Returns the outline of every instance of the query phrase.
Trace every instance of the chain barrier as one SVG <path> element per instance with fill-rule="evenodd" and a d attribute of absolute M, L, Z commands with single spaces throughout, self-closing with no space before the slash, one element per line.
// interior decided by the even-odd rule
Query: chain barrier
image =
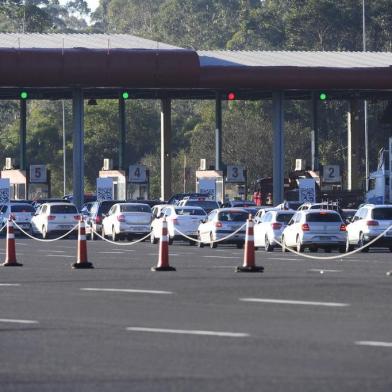
<path fill-rule="evenodd" d="M 208 244 L 221 242 L 226 240 L 230 238 L 236 234 L 240 231 L 245 227 L 247 223 L 245 222 L 244 224 L 235 231 L 227 236 L 220 239 L 214 241 L 210 241 L 206 242 Z M 174 227 L 174 230 L 179 234 L 187 239 L 195 242 L 196 243 L 203 243 L 205 242 L 191 237 L 190 237 L 183 233 L 181 231 Z"/>
<path fill-rule="evenodd" d="M 6 222 L 0 230 L 0 234 L 2 232 L 7 225 L 7 224 Z"/>
<path fill-rule="evenodd" d="M 64 238 L 72 233 L 78 226 L 78 224 L 77 224 L 69 231 L 63 235 L 57 238 L 53 239 L 42 239 L 35 237 L 27 232 L 23 229 L 14 221 L 15 226 L 25 235 L 30 238 L 37 241 L 42 242 L 54 242 Z"/>
<path fill-rule="evenodd" d="M 146 236 L 139 239 L 135 241 L 126 243 L 120 243 L 113 241 L 109 240 L 98 233 L 92 228 L 91 227 L 92 232 L 100 238 L 105 241 L 112 244 L 120 246 L 131 246 L 137 243 L 139 243 L 147 239 L 151 234 L 151 232 L 146 235 Z"/>
<path fill-rule="evenodd" d="M 286 246 L 285 247 L 286 251 L 290 252 L 297 255 L 301 256 L 305 258 L 313 259 L 318 260 L 328 260 L 341 259 L 352 255 L 359 252 L 368 247 L 380 239 L 387 232 L 392 228 L 392 224 L 380 234 L 372 240 L 367 243 L 363 246 L 352 251 L 342 254 L 334 256 L 325 256 L 327 257 L 314 256 L 308 255 L 297 251 Z M 277 243 L 283 248 L 283 244 L 277 240 L 273 240 Z"/>

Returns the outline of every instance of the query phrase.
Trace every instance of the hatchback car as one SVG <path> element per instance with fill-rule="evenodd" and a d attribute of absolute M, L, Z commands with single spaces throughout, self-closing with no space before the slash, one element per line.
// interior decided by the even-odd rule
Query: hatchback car
<path fill-rule="evenodd" d="M 278 245 L 277 241 L 281 242 L 281 236 L 284 229 L 293 216 L 295 211 L 277 210 L 275 211 L 269 211 L 263 216 L 262 220 L 254 225 L 254 243 L 255 247 L 264 247 L 267 252 L 273 251 L 276 246 Z"/>
<path fill-rule="evenodd" d="M 384 232 L 384 231 L 392 226 L 392 205 L 379 205 L 367 204 L 358 209 L 358 210 L 352 219 L 350 224 L 347 225 L 347 243 L 346 250 L 349 251 L 353 250 L 355 246 L 362 247 Z M 379 247 L 387 247 L 392 252 L 392 227 L 379 240 L 361 250 L 364 252 L 368 252 L 370 246 Z"/>
<path fill-rule="evenodd" d="M 308 248 L 312 251 L 316 251 L 320 248 L 328 252 L 335 248 L 341 252 L 345 252 L 347 235 L 346 228 L 339 213 L 332 210 L 315 210 L 311 209 L 296 212 L 282 233 L 282 251 L 285 252 L 287 247 L 296 248 L 297 252 L 301 252 Z"/>
<path fill-rule="evenodd" d="M 60 203 L 46 203 L 41 205 L 32 218 L 31 223 L 31 230 L 32 234 L 40 234 L 44 239 L 48 238 L 53 234 L 63 234 L 75 228 L 75 235 L 77 232 L 77 227 L 74 227 L 78 224 L 80 217 L 76 206 L 71 203 L 65 202 Z"/>
<path fill-rule="evenodd" d="M 23 230 L 29 232 L 31 231 L 31 220 L 35 212 L 34 208 L 31 204 L 15 203 L 5 204 L 1 207 L 0 212 L 0 227 L 3 227 L 6 223 L 9 217 Z M 18 227 L 14 225 L 14 231 L 19 232 Z M 4 230 L 0 233 L 5 234 L 6 230 Z"/>
<path fill-rule="evenodd" d="M 190 245 L 195 245 L 194 241 L 182 236 L 182 234 L 192 238 L 197 238 L 197 232 L 200 222 L 206 218 L 207 214 L 201 207 L 181 206 L 166 205 L 158 217 L 154 219 L 151 225 L 151 234 L 150 239 L 151 243 L 156 243 L 161 236 L 163 219 L 165 218 L 167 222 L 169 241 L 170 245 L 174 239 L 188 240 Z"/>
<path fill-rule="evenodd" d="M 110 209 L 102 221 L 102 237 L 110 236 L 113 241 L 126 238 L 130 240 L 134 237 L 142 237 L 150 232 L 151 217 L 152 217 L 150 205 L 141 203 L 115 203 Z"/>
<path fill-rule="evenodd" d="M 206 220 L 199 225 L 198 232 L 198 240 L 201 241 L 197 244 L 202 248 L 205 244 L 209 244 L 211 248 L 216 248 L 218 244 L 217 242 L 213 242 L 224 238 L 234 233 L 243 226 L 243 228 L 235 234 L 222 242 L 232 244 L 236 244 L 237 248 L 242 248 L 244 244 L 246 229 L 245 224 L 250 214 L 245 209 L 239 208 L 223 208 L 214 210 L 209 214 Z"/>

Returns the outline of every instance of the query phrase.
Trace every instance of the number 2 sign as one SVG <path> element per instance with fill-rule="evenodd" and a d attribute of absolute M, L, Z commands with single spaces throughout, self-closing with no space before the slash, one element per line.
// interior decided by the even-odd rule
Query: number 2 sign
<path fill-rule="evenodd" d="M 323 168 L 323 182 L 330 182 L 334 183 L 339 182 L 341 181 L 340 170 L 340 169 L 339 165 L 324 165 Z"/>

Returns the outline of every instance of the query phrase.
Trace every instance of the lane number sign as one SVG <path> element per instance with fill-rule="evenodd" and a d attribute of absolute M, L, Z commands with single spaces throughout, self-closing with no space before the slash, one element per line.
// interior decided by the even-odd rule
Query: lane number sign
<path fill-rule="evenodd" d="M 340 169 L 339 165 L 324 165 L 323 168 L 323 182 L 332 183 L 341 182 Z"/>
<path fill-rule="evenodd" d="M 245 182 L 244 172 L 244 168 L 243 166 L 233 165 L 227 165 L 227 182 L 240 183 Z"/>
<path fill-rule="evenodd" d="M 147 181 L 147 170 L 146 166 L 142 165 L 130 165 L 129 168 L 129 175 L 128 179 L 130 183 L 146 183 Z"/>
<path fill-rule="evenodd" d="M 47 181 L 47 172 L 46 165 L 30 165 L 30 182 L 35 183 L 46 183 Z"/>

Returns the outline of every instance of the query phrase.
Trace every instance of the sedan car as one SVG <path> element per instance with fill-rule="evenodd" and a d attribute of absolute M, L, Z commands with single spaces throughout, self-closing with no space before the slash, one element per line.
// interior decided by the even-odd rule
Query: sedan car
<path fill-rule="evenodd" d="M 222 239 L 232 234 L 243 226 L 244 226 L 240 231 L 221 242 L 233 244 L 236 244 L 237 248 L 242 248 L 244 244 L 246 228 L 245 230 L 245 224 L 250 214 L 243 208 L 222 208 L 211 211 L 206 220 L 199 225 L 198 232 L 199 246 L 202 247 L 206 244 L 209 244 L 211 248 L 217 248 L 218 243 L 213 241 Z"/>
<path fill-rule="evenodd" d="M 162 212 L 153 221 L 151 225 L 151 235 L 150 237 L 151 243 L 156 243 L 161 236 L 163 219 L 166 218 L 169 237 L 169 244 L 171 244 L 174 239 L 188 240 L 190 245 L 195 245 L 194 241 L 182 236 L 184 233 L 187 237 L 196 238 L 197 236 L 197 232 L 200 222 L 206 218 L 207 216 L 206 212 L 200 207 L 181 206 L 166 205 L 162 210 Z"/>
<path fill-rule="evenodd" d="M 339 213 L 332 210 L 316 210 L 311 209 L 307 210 L 297 211 L 283 231 L 282 236 L 282 251 L 285 252 L 287 247 L 294 248 L 301 253 L 306 247 L 315 252 L 320 248 L 329 252 L 336 247 L 341 253 L 345 252 L 347 235 L 346 228 Z"/>
<path fill-rule="evenodd" d="M 295 211 L 278 210 L 276 211 L 271 211 L 267 212 L 259 222 L 254 225 L 254 243 L 255 247 L 264 247 L 267 252 L 273 251 L 274 249 L 278 245 L 277 241 L 281 242 L 281 236 L 284 229 L 293 216 Z"/>
<path fill-rule="evenodd" d="M 31 204 L 15 203 L 5 204 L 0 208 L 0 227 L 3 227 L 6 223 L 9 217 L 22 229 L 28 232 L 32 231 L 31 230 L 31 220 L 35 212 L 34 208 Z M 14 225 L 14 231 L 19 232 L 18 227 Z M 6 230 L 4 230 L 0 233 L 5 234 Z"/>
<path fill-rule="evenodd" d="M 140 237 L 144 236 L 150 232 L 150 227 L 152 215 L 150 206 L 142 203 L 115 203 L 110 209 L 102 221 L 102 237 L 110 236 L 113 241 L 126 238 L 130 240 L 134 237 Z"/>
<path fill-rule="evenodd" d="M 352 219 L 350 224 L 347 225 L 347 245 L 346 250 L 349 251 L 353 250 L 355 246 L 362 247 L 383 233 L 384 231 L 392 226 L 392 205 L 379 205 L 367 204 L 358 209 L 358 210 Z M 382 237 L 372 244 L 362 249 L 363 253 L 369 251 L 369 246 L 377 246 L 386 247 L 392 252 L 392 229 L 389 229 Z"/>
<path fill-rule="evenodd" d="M 63 234 L 75 228 L 75 235 L 77 232 L 77 225 L 80 219 L 80 216 L 76 207 L 74 204 L 67 202 L 61 202 L 57 203 L 45 203 L 40 206 L 31 220 L 31 230 L 32 234 L 40 234 L 44 239 L 48 238 L 53 234 Z"/>

